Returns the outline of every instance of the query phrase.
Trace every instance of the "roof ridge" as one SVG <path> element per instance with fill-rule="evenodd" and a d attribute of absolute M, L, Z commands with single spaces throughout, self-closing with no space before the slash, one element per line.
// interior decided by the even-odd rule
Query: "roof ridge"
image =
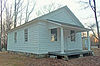
<path fill-rule="evenodd" d="M 55 10 L 45 14 L 40 16 L 36 18 L 35 19 L 38 19 L 42 17 L 52 13 L 62 9 L 68 6 L 63 6 Z M 33 20 L 34 20 L 34 19 L 33 19 Z"/>

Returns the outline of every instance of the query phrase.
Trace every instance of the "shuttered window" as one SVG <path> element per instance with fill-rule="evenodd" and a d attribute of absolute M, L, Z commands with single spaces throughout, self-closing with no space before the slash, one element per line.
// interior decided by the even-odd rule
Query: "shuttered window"
<path fill-rule="evenodd" d="M 28 29 L 25 29 L 24 32 L 24 37 L 26 43 L 28 40 Z"/>

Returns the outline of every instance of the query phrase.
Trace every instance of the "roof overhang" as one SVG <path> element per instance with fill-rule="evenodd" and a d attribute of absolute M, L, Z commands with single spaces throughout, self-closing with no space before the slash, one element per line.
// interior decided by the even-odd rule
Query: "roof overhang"
<path fill-rule="evenodd" d="M 33 19 L 35 20 L 32 20 L 21 25 L 14 28 L 13 28 L 6 33 L 8 33 L 19 29 L 32 24 L 33 23 L 35 23 L 40 21 L 42 20 Z"/>
<path fill-rule="evenodd" d="M 69 24 L 56 21 L 52 20 L 48 20 L 47 18 L 48 22 L 55 24 L 60 26 L 58 27 L 63 27 L 66 31 L 66 29 L 69 30 L 75 30 L 77 32 L 82 32 L 91 31 L 91 29 L 85 28 L 82 26 L 83 27 L 80 26 Z"/>
<path fill-rule="evenodd" d="M 65 29 L 74 30 L 78 32 L 82 32 L 91 31 L 91 29 L 85 28 L 82 26 L 83 27 L 79 26 L 73 25 L 65 23 L 55 21 L 51 20 L 47 20 L 43 19 L 45 20 L 41 19 L 36 19 L 34 20 L 33 20 L 22 25 L 12 29 L 8 31 L 8 33 L 21 28 L 32 24 L 33 23 L 41 21 L 43 22 L 47 22 L 58 25 L 59 27 L 63 27 Z"/>
<path fill-rule="evenodd" d="M 62 27 L 66 30 L 75 30 L 77 32 L 82 32 L 91 31 L 91 29 L 79 27 L 74 26 L 62 25 Z"/>

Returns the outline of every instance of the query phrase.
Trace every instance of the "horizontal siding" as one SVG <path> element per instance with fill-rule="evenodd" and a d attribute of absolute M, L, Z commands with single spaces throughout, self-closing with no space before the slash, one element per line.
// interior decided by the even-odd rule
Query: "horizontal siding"
<path fill-rule="evenodd" d="M 49 28 L 52 28 L 53 26 L 50 26 L 50 23 L 45 23 L 44 21 L 42 24 L 39 24 L 39 28 L 40 30 L 39 30 L 39 52 L 41 55 L 42 53 L 48 53 L 48 52 L 61 51 L 60 30 L 59 27 L 57 26 L 58 27 L 58 32 L 57 33 L 58 34 L 58 38 L 57 39 L 58 39 L 58 41 L 52 42 L 50 40 L 51 40 L 51 32 Z M 64 43 L 65 46 L 64 46 L 65 50 L 82 50 L 82 41 L 81 41 L 81 33 L 76 33 L 76 39 L 75 42 L 71 42 L 70 38 L 67 38 L 67 40 L 66 39 L 65 36 L 70 36 L 70 30 L 68 29 L 67 31 L 66 30 L 63 31 L 66 33 L 66 35 L 64 34 L 64 40 L 65 42 Z M 65 31 L 66 31 L 66 32 Z M 80 41 L 79 40 L 80 40 Z M 67 43 L 66 43 L 67 42 Z"/>
<path fill-rule="evenodd" d="M 66 30 L 64 31 L 65 34 L 64 34 L 66 37 L 63 38 L 65 39 L 64 45 L 65 44 L 65 50 L 82 50 L 82 38 L 81 38 L 81 33 L 76 33 L 76 35 L 75 35 L 75 41 L 71 41 L 71 39 L 70 38 L 68 38 L 68 36 L 70 36 L 70 30 Z M 66 38 L 67 37 L 67 38 Z"/>
<path fill-rule="evenodd" d="M 38 33 L 39 35 L 38 30 L 38 25 L 39 24 L 36 23 L 32 24 L 23 28 L 17 30 L 12 32 L 8 33 L 8 44 L 7 48 L 8 46 L 7 50 L 14 51 L 26 52 L 31 53 L 37 53 L 38 51 L 38 38 L 39 40 Z M 24 39 L 24 29 L 27 28 L 28 28 L 28 42 L 25 42 Z M 14 39 L 14 33 L 17 32 L 17 41 L 15 44 Z"/>
<path fill-rule="evenodd" d="M 59 26 L 57 26 L 54 24 L 49 23 L 45 22 L 37 22 L 39 23 L 32 24 L 24 28 L 22 28 L 18 30 L 8 33 L 8 43 L 7 48 L 8 46 L 7 50 L 16 51 L 27 52 L 31 53 L 42 54 L 50 52 L 59 51 L 61 50 L 60 33 L 60 31 Z M 64 45 L 66 51 L 67 50 L 73 50 L 77 49 L 81 50 L 82 48 L 81 33 L 77 33 L 76 36 L 76 40 L 75 42 L 71 42 L 69 37 L 68 39 L 67 37 L 67 41 L 65 37 L 65 36 L 69 36 L 70 34 L 70 30 L 67 30 L 64 35 L 64 39 L 65 43 L 64 41 L 65 47 Z M 58 28 L 58 33 L 57 31 L 58 39 L 57 37 L 58 41 L 52 42 L 51 41 L 51 33 L 50 28 L 54 28 L 54 26 Z M 27 42 L 24 41 L 24 29 L 27 28 L 28 28 L 29 41 Z M 17 32 L 17 43 L 14 42 L 14 33 Z"/>
<path fill-rule="evenodd" d="M 49 28 L 51 28 L 49 26 L 51 25 L 48 23 L 42 22 L 42 24 L 39 24 L 39 30 L 40 28 L 39 33 L 39 53 L 42 53 L 40 54 L 45 53 L 46 53 L 54 51 L 60 51 L 60 41 L 55 42 L 51 42 L 51 34 L 49 33 L 51 33 Z"/>

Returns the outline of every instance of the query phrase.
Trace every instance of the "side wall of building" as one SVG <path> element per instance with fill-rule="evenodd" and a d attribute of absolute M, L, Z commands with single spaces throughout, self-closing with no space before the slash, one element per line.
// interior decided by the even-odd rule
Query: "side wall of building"
<path fill-rule="evenodd" d="M 61 43 L 60 39 L 61 41 L 60 37 L 61 39 L 60 32 L 60 28 L 58 27 L 61 27 L 53 23 L 46 22 L 40 21 L 42 22 L 33 23 L 29 25 L 13 31 L 8 33 L 8 41 L 7 50 L 11 51 L 15 51 L 24 52 L 38 54 L 45 54 L 49 52 L 60 51 L 61 51 Z M 64 45 L 65 50 L 82 50 L 81 34 L 82 33 L 78 33 L 76 34 L 76 38 L 75 42 L 71 42 L 69 37 L 68 39 L 68 37 L 70 34 L 70 29 L 65 32 L 65 29 L 64 31 L 65 35 L 64 33 L 64 43 L 65 47 Z M 54 29 L 52 28 L 57 28 L 57 41 L 51 41 L 51 29 Z M 25 42 L 24 33 L 24 29 L 28 29 L 28 42 Z M 15 43 L 14 36 L 15 32 L 17 32 L 17 40 Z M 67 36 L 67 40 L 66 39 Z"/>
<path fill-rule="evenodd" d="M 8 41 L 7 50 L 12 51 L 26 52 L 29 53 L 36 53 L 37 55 L 38 51 L 38 44 L 39 38 L 38 25 L 39 24 L 36 23 L 29 25 L 21 28 L 8 33 Z M 28 40 L 26 43 L 24 33 L 24 29 L 28 29 Z M 14 36 L 15 32 L 17 32 L 17 35 L 16 38 L 17 36 L 16 41 L 15 43 Z"/>

